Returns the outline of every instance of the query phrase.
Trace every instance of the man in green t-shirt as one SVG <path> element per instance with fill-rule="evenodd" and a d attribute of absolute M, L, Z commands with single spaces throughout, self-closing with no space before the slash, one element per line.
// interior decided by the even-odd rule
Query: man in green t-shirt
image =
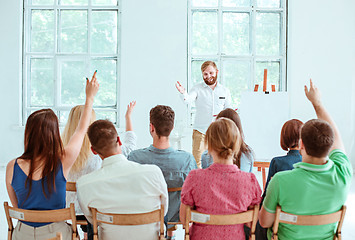
<path fill-rule="evenodd" d="M 259 220 L 262 227 L 267 228 L 272 227 L 275 217 L 276 206 L 280 204 L 282 211 L 298 215 L 318 215 L 327 214 L 338 211 L 345 202 L 350 186 L 352 175 L 353 174 L 351 165 L 346 155 L 343 143 L 336 125 L 322 104 L 319 91 L 310 80 L 310 90 L 305 85 L 305 93 L 308 99 L 312 103 L 318 118 L 306 122 L 301 131 L 300 150 L 302 157 L 302 162 L 294 164 L 294 169 L 290 171 L 279 172 L 272 179 L 269 184 L 266 197 L 259 215 Z M 333 239 L 336 224 L 332 224 L 316 226 L 302 226 L 280 223 L 278 231 L 279 239 L 305 239 L 309 240 L 314 239 Z M 272 232 L 269 228 L 268 235 L 269 240 L 272 236 Z"/>

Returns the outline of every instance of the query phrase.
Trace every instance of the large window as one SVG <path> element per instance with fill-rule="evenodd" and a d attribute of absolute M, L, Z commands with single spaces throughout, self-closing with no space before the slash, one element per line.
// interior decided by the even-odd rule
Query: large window
<path fill-rule="evenodd" d="M 79 104 L 84 104 L 85 98 L 85 77 L 91 78 L 94 71 L 98 70 L 97 77 L 100 83 L 100 90 L 95 100 L 94 107 L 98 118 L 107 118 L 117 124 L 118 116 L 117 92 L 119 57 L 119 7 L 118 0 L 24 0 L 24 34 L 23 57 L 23 122 L 33 111 L 43 108 L 52 108 L 57 114 L 61 123 L 65 123 L 71 108 Z"/>
<path fill-rule="evenodd" d="M 276 91 L 286 91 L 286 10 L 287 0 L 189 0 L 189 34 L 188 41 L 189 75 L 188 88 L 190 89 L 197 83 L 202 81 L 200 66 L 206 60 L 214 60 L 217 64 L 220 71 L 218 77 L 220 82 L 230 89 L 234 106 L 239 107 L 242 91 L 253 91 L 255 83 L 262 85 L 264 69 L 268 69 L 268 89 L 272 90 L 270 86 L 272 84 L 276 85 Z"/>

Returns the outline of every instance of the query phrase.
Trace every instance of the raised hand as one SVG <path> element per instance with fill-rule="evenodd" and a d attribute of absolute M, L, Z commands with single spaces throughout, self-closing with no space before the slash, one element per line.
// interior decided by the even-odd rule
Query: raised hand
<path fill-rule="evenodd" d="M 85 91 L 86 93 L 86 97 L 89 98 L 93 99 L 98 91 L 99 89 L 99 84 L 96 77 L 97 71 L 98 70 L 96 70 L 93 75 L 91 81 L 90 79 L 90 82 L 88 78 L 86 78 L 86 87 Z"/>
<path fill-rule="evenodd" d="M 136 103 L 136 101 L 133 101 L 128 104 L 125 116 L 128 117 L 130 117 L 132 112 L 135 107 Z"/>
<path fill-rule="evenodd" d="M 125 116 L 126 124 L 126 131 L 133 131 L 133 128 L 131 118 L 131 114 L 134 108 L 135 108 L 136 102 L 137 101 L 133 101 L 128 104 L 127 109 Z"/>
<path fill-rule="evenodd" d="M 177 83 L 175 85 L 178 91 L 182 94 L 186 93 L 185 92 L 185 88 L 181 85 L 179 81 L 177 81 Z"/>
<path fill-rule="evenodd" d="M 306 84 L 304 88 L 305 90 L 305 94 L 309 101 L 315 106 L 319 106 L 321 103 L 321 96 L 320 92 L 317 87 L 313 84 L 312 79 L 310 79 L 310 87 L 309 91 L 307 87 Z"/>

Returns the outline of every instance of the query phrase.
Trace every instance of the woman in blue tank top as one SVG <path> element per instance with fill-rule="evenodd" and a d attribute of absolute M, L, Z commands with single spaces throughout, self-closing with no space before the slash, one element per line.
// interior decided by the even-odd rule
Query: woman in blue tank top
<path fill-rule="evenodd" d="M 30 115 L 27 121 L 25 129 L 24 152 L 20 157 L 9 162 L 6 171 L 6 184 L 9 197 L 13 206 L 19 208 L 33 210 L 52 210 L 65 208 L 66 179 L 73 164 L 78 155 L 90 121 L 91 113 L 94 99 L 99 87 L 96 77 L 96 70 L 90 82 L 87 78 L 86 89 L 86 98 L 84 112 L 76 130 L 66 147 L 63 146 L 60 136 L 58 119 L 54 112 L 50 109 L 44 109 L 36 111 Z M 53 223 L 35 223 L 19 221 L 12 235 L 12 239 L 40 240 L 55 237 L 57 232 L 62 232 L 63 239 L 71 239 L 71 228 L 65 222 Z"/>

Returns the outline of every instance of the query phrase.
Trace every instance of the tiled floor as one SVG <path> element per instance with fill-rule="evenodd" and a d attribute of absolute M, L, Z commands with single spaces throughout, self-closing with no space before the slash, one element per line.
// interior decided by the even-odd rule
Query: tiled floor
<path fill-rule="evenodd" d="M 355 232 L 353 231 L 355 227 L 355 176 L 352 182 L 351 190 L 346 203 L 347 207 L 347 211 L 343 227 L 342 234 L 344 240 L 355 240 Z M 9 201 L 4 181 L 5 177 L 5 168 L 0 168 L 0 202 Z M 0 240 L 4 240 L 7 239 L 7 225 L 5 215 L 2 208 L 0 211 Z M 177 240 L 182 240 L 184 233 L 180 225 L 176 233 Z M 256 172 L 256 168 L 254 171 L 260 183 L 261 183 L 261 172 Z"/>

